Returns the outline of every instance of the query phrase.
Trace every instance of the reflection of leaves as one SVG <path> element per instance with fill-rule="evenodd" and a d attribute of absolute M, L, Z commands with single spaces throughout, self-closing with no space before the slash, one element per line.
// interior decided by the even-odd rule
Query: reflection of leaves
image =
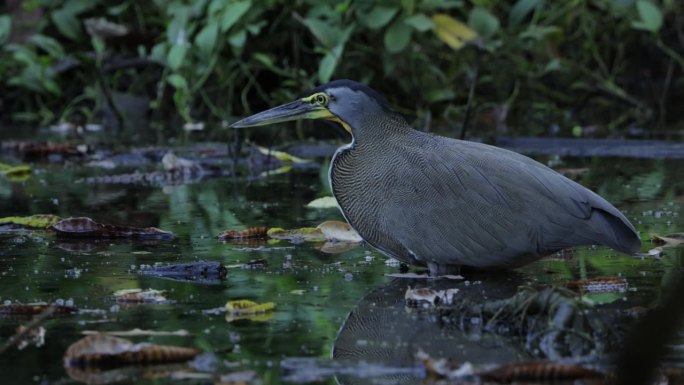
<path fill-rule="evenodd" d="M 480 378 L 502 382 L 534 381 L 561 380 L 573 380 L 603 378 L 605 375 L 603 373 L 576 365 L 568 364 L 563 364 L 551 361 L 537 360 L 503 365 L 495 369 L 476 373 Z"/>

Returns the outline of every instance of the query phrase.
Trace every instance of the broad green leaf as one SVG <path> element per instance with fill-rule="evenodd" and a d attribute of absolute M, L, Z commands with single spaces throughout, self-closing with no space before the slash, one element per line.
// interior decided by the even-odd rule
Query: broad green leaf
<path fill-rule="evenodd" d="M 202 55 L 208 56 L 212 53 L 216 45 L 218 34 L 218 25 L 215 23 L 210 23 L 203 28 L 197 35 L 195 39 L 195 42 Z"/>
<path fill-rule="evenodd" d="M 662 26 L 663 22 L 663 14 L 659 7 L 655 4 L 646 0 L 637 0 L 636 5 L 640 20 L 632 22 L 632 28 L 654 32 L 658 32 Z"/>
<path fill-rule="evenodd" d="M 327 23 L 319 19 L 308 18 L 303 21 L 305 25 L 314 36 L 324 47 L 331 48 L 337 45 L 336 37 L 335 32 L 331 26 Z"/>
<path fill-rule="evenodd" d="M 241 30 L 236 33 L 233 34 L 228 37 L 228 41 L 231 46 L 238 48 L 242 48 L 244 45 L 246 41 L 247 34 L 246 30 Z"/>
<path fill-rule="evenodd" d="M 518 0 L 512 8 L 508 20 L 508 27 L 514 27 L 520 24 L 530 13 L 536 9 L 541 5 L 543 0 Z"/>
<path fill-rule="evenodd" d="M 179 89 L 184 90 L 188 89 L 188 84 L 186 79 L 182 76 L 178 74 L 171 74 L 166 78 L 167 82 L 171 85 L 176 89 Z"/>
<path fill-rule="evenodd" d="M 4 42 L 10 34 L 12 22 L 11 17 L 8 15 L 0 15 L 0 44 L 4 43 Z"/>
<path fill-rule="evenodd" d="M 81 27 L 80 23 L 77 18 L 76 15 L 64 9 L 60 9 L 52 13 L 52 20 L 59 31 L 63 35 L 73 40 L 78 39 L 81 33 Z"/>
<path fill-rule="evenodd" d="M 221 32 L 226 32 L 251 8 L 252 4 L 251 0 L 245 1 L 239 1 L 228 4 L 224 9 L 221 21 Z"/>
<path fill-rule="evenodd" d="M 168 65 L 172 70 L 176 70 L 181 67 L 185 58 L 187 51 L 188 47 L 185 45 L 173 45 L 169 51 L 168 60 Z"/>
<path fill-rule="evenodd" d="M 329 82 L 336 67 L 338 62 L 338 58 L 332 53 L 327 53 L 321 61 L 319 65 L 318 74 L 319 79 L 321 83 L 325 83 Z"/>
<path fill-rule="evenodd" d="M 477 7 L 471 10 L 468 19 L 468 25 L 479 33 L 478 34 L 484 38 L 490 38 L 498 31 L 500 24 L 497 18 L 492 14 L 483 8 Z"/>
<path fill-rule="evenodd" d="M 274 61 L 272 57 L 267 54 L 266 54 L 258 52 L 253 54 L 253 58 L 258 61 L 265 65 L 268 69 L 274 67 Z"/>
<path fill-rule="evenodd" d="M 435 14 L 432 18 L 434 25 L 434 31 L 437 36 L 441 40 L 454 50 L 462 49 L 466 43 L 473 41 L 478 38 L 478 34 L 468 26 L 446 14 Z"/>
<path fill-rule="evenodd" d="M 412 32 L 412 28 L 408 24 L 404 23 L 404 19 L 398 19 L 386 31 L 384 37 L 384 43 L 387 50 L 391 53 L 396 53 L 401 51 L 406 48 L 410 41 Z"/>
<path fill-rule="evenodd" d="M 31 36 L 30 41 L 37 46 L 49 54 L 52 58 L 64 58 L 65 54 L 64 50 L 61 44 L 54 38 L 39 34 Z"/>
<path fill-rule="evenodd" d="M 442 89 L 434 89 L 429 91 L 426 96 L 426 100 L 431 103 L 435 103 L 454 99 L 456 95 L 454 91 L 450 89 L 444 88 Z"/>
<path fill-rule="evenodd" d="M 404 20 L 405 23 L 411 26 L 418 31 L 424 32 L 433 28 L 434 24 L 432 20 L 423 14 L 417 14 L 412 16 L 408 17 Z"/>
<path fill-rule="evenodd" d="M 359 20 L 370 29 L 378 29 L 383 27 L 389 23 L 399 10 L 398 8 L 381 6 L 375 6 L 371 11 L 366 14 L 362 13 L 358 13 Z"/>

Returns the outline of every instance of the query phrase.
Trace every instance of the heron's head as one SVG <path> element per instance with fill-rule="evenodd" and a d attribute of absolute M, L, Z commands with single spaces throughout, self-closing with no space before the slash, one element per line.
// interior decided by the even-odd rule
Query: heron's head
<path fill-rule="evenodd" d="M 230 127 L 247 127 L 260 126 L 300 119 L 325 119 L 340 123 L 350 134 L 354 129 L 362 126 L 362 122 L 367 118 L 389 113 L 390 109 L 388 102 L 381 94 L 362 84 L 349 80 L 336 80 L 317 87 L 309 95 L 294 101 L 256 114 L 234 123 Z"/>

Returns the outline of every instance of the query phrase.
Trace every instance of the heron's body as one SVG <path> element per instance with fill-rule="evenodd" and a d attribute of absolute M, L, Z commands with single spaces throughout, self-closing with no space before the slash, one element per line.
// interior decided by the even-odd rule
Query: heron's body
<path fill-rule="evenodd" d="M 452 139 L 421 132 L 411 128 L 402 116 L 387 109 L 372 91 L 354 82 L 343 81 L 320 87 L 328 92 L 331 115 L 326 118 L 340 122 L 353 136 L 352 143 L 338 150 L 330 166 L 330 179 L 333 193 L 346 219 L 370 245 L 403 262 L 428 266 L 432 275 L 450 273 L 462 266 L 485 268 L 515 267 L 564 248 L 579 245 L 602 244 L 626 253 L 639 251 L 640 242 L 633 226 L 615 207 L 593 192 L 535 161 L 519 154 L 488 145 Z M 332 103 L 341 104 L 334 109 Z"/>

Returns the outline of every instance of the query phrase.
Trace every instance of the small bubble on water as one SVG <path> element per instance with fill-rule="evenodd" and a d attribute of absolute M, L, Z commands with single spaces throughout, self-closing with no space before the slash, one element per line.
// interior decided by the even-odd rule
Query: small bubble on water
<path fill-rule="evenodd" d="M 11 305 L 12 301 L 10 300 L 5 300 L 3 303 L 4 306 L 8 306 Z"/>
<path fill-rule="evenodd" d="M 65 300 L 60 298 L 55 301 L 55 304 L 60 306 L 64 305 Z"/>
<path fill-rule="evenodd" d="M 69 299 L 65 301 L 65 305 L 68 306 L 74 306 L 74 302 L 73 298 L 69 298 Z"/>
<path fill-rule="evenodd" d="M 120 306 L 115 304 L 116 305 L 112 305 L 109 310 L 112 313 L 116 313 L 120 311 Z"/>
<path fill-rule="evenodd" d="M 346 273 L 344 276 L 345 281 L 352 281 L 353 279 L 353 274 L 349 273 Z"/>

